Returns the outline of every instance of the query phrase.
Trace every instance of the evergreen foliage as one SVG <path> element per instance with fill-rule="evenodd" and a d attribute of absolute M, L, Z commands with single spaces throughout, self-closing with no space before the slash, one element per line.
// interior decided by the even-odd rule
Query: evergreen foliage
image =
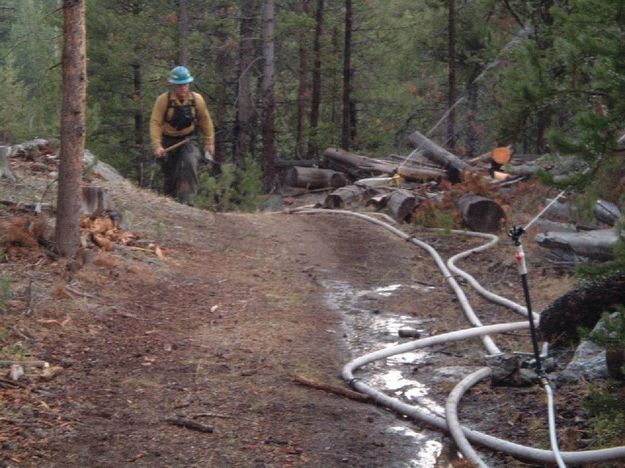
<path fill-rule="evenodd" d="M 554 0 L 541 7 L 537 2 L 477 0 L 458 5 L 456 14 L 458 105 L 457 109 L 457 153 L 478 154 L 498 144 L 512 144 L 520 152 L 558 152 L 582 156 L 595 171 L 574 182 L 592 197 L 601 196 L 622 204 L 625 195 L 620 180 L 625 168 L 614 152 L 625 112 L 625 34 L 624 7 L 619 0 Z M 443 120 L 447 109 L 447 14 L 445 2 L 400 0 L 392 2 L 354 2 L 353 50 L 355 121 L 354 151 L 371 156 L 407 153 L 406 136 L 416 129 L 444 144 Z M 88 0 L 88 147 L 102 159 L 143 184 L 151 153 L 148 140 L 148 120 L 155 97 L 167 89 L 166 72 L 176 64 L 179 48 L 178 2 L 149 2 L 142 0 Z M 62 3 L 58 0 L 5 0 L 0 15 L 0 70 L 4 78 L 0 93 L 0 137 L 8 142 L 38 136 L 55 136 L 58 132 Z M 216 124 L 219 159 L 227 163 L 233 159 L 241 38 L 241 0 L 189 0 L 189 35 L 184 46 L 188 48 L 195 89 L 205 95 Z M 276 5 L 276 110 L 277 154 L 283 158 L 296 157 L 300 53 L 311 49 L 315 24 L 314 1 L 305 10 L 299 1 L 282 1 Z M 321 149 L 340 144 L 344 3 L 326 2 L 321 48 L 321 108 L 319 126 L 313 133 L 305 120 L 303 140 Z M 256 108 L 260 106 L 258 88 L 261 77 L 260 2 L 252 2 L 255 58 L 249 69 Z M 260 138 L 255 138 L 246 156 L 258 162 Z M 251 133 L 257 132 L 258 120 L 251 121 Z"/>

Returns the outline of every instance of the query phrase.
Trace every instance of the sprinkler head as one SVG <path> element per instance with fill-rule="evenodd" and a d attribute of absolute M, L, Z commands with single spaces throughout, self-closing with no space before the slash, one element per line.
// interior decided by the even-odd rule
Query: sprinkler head
<path fill-rule="evenodd" d="M 525 232 L 524 228 L 520 226 L 515 226 L 510 229 L 508 234 L 514 242 L 516 246 L 520 244 L 519 240 L 520 238 Z"/>

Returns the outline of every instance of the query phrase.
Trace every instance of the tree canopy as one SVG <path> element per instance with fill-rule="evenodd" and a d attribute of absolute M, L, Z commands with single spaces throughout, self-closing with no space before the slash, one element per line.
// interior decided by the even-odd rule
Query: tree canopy
<path fill-rule="evenodd" d="M 350 118 L 351 150 L 372 156 L 409 153 L 406 136 L 416 129 L 445 145 L 449 137 L 446 124 L 450 92 L 455 92 L 454 152 L 463 157 L 481 153 L 499 144 L 513 145 L 520 152 L 577 154 L 592 164 L 598 160 L 618 166 L 613 157 L 617 139 L 623 134 L 625 78 L 624 51 L 625 6 L 618 0 L 544 0 L 537 2 L 486 0 L 454 1 L 454 23 L 448 21 L 448 2 L 399 0 L 392 2 L 361 0 L 339 2 L 279 0 L 275 2 L 274 57 L 274 124 L 276 157 L 289 159 L 318 154 L 319 149 L 341 145 L 343 119 Z M 87 2 L 88 68 L 87 147 L 130 177 L 141 179 L 142 165 L 151 159 L 146 124 L 155 97 L 166 89 L 166 74 L 184 56 L 195 78 L 195 88 L 206 97 L 217 126 L 219 160 L 244 168 L 246 160 L 261 164 L 262 87 L 264 68 L 261 4 L 258 0 L 197 0 L 154 2 L 142 0 L 91 0 Z M 62 13 L 59 0 L 5 0 L 0 8 L 0 68 L 4 78 L 0 93 L 0 138 L 9 143 L 28 137 L 59 134 L 61 75 Z M 349 102 L 344 99 L 345 24 L 351 24 Z M 449 25 L 455 28 L 455 90 L 449 90 Z M 313 80 L 316 71 L 319 89 L 318 120 L 311 124 Z M 318 69 L 312 52 L 318 30 Z M 241 103 L 252 105 L 241 121 Z M 346 6 L 350 6 L 351 21 L 345 21 Z M 591 184 L 594 171 L 582 183 Z"/>

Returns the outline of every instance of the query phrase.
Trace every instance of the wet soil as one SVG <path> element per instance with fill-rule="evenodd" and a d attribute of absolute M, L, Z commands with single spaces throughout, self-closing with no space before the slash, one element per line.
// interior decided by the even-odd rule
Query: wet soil
<path fill-rule="evenodd" d="M 371 291 L 362 312 L 383 316 L 413 317 L 419 321 L 420 332 L 428 335 L 468 327 L 455 299 L 427 253 L 374 225 L 348 216 L 273 213 L 218 214 L 183 206 L 123 182 L 106 183 L 129 229 L 162 249 L 162 259 L 148 249 L 118 246 L 112 253 L 91 252 L 89 262 L 79 270 L 63 260 L 52 261 L 41 249 L 11 248 L 2 264 L 2 275 L 12 278 L 10 301 L 0 317 L 3 361 L 47 361 L 55 372 L 43 377 L 41 369 L 26 367 L 26 376 L 16 384 L 0 381 L 0 466 L 189 466 L 208 467 L 356 466 L 377 467 L 430 466 L 464 466 L 445 436 L 376 406 L 298 383 L 297 376 L 335 387 L 348 388 L 338 375 L 345 362 L 389 339 L 390 330 L 348 330 L 349 319 L 327 298 L 333 284 L 348 284 L 352 291 Z M 537 436 L 522 423 L 536 424 L 544 405 L 540 389 L 496 390 L 481 384 L 470 395 L 468 408 L 460 416 L 479 428 L 522 443 Z M 521 302 L 522 296 L 510 244 L 504 244 L 462 265 L 499 294 Z M 439 367 L 478 366 L 483 353 L 478 340 L 440 348 L 418 365 L 407 363 L 408 373 L 425 375 Z M 537 311 L 571 287 L 570 274 L 543 262 L 539 252 L 530 246 L 528 255 L 539 287 L 532 291 Z M 413 233 L 436 246 L 445 258 L 478 243 L 466 237 L 421 231 Z M 518 316 L 490 305 L 469 292 L 484 324 L 519 320 Z M 453 385 L 451 380 L 428 381 L 429 396 L 441 405 Z M 531 351 L 528 332 L 504 335 L 500 344 Z M 527 466 L 506 457 L 487 453 L 494 466 Z M 415 451 L 435 440 L 430 461 L 415 461 Z M 424 442 L 397 433 L 398 424 L 426 435 Z M 403 285 L 391 294 L 375 294 L 376 288 Z M 515 408 L 512 413 L 504 404 L 515 394 Z M 540 445 L 549 439 L 538 434 Z M 486 401 L 490 414 L 483 414 Z"/>

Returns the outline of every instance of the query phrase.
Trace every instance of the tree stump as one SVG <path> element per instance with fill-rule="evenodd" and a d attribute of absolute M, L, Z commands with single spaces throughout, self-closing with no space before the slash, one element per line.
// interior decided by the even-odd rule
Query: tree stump
<path fill-rule="evenodd" d="M 485 232 L 494 233 L 499 231 L 505 217 L 505 213 L 499 204 L 487 198 L 470 193 L 456 199 L 455 203 L 462 215 L 464 223 L 470 230 L 478 232 Z"/>
<path fill-rule="evenodd" d="M 81 213 L 90 216 L 97 216 L 104 211 L 111 209 L 111 204 L 109 196 L 102 187 L 86 185 L 88 186 L 82 186 L 81 196 Z"/>
<path fill-rule="evenodd" d="M 13 182 L 17 181 L 17 177 L 13 173 L 10 168 L 9 163 L 9 158 L 11 147 L 7 146 L 0 146 L 0 178 L 5 177 L 9 179 L 9 180 Z"/>

